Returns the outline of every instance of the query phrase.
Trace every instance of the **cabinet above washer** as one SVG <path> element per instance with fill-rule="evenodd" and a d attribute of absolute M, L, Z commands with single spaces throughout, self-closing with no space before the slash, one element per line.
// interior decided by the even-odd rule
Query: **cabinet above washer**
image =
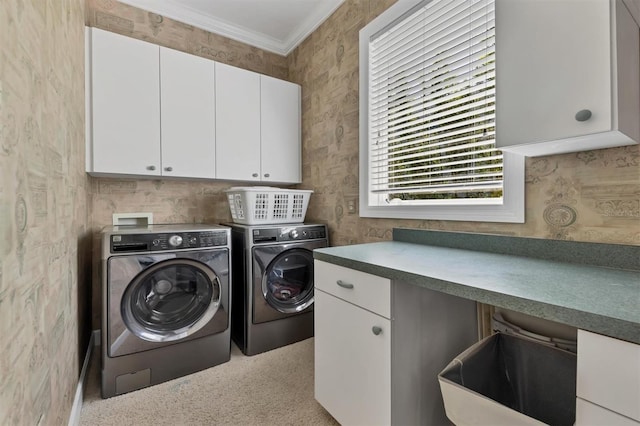
<path fill-rule="evenodd" d="M 98 174 L 104 173 L 159 176 L 161 172 L 160 133 L 160 93 L 159 46 L 95 28 L 86 28 L 86 70 L 87 172 Z"/>
<path fill-rule="evenodd" d="M 96 28 L 86 27 L 86 172 L 98 176 L 172 177 L 296 183 L 301 182 L 300 86 L 295 84 L 220 63 L 204 58 Z M 216 75 L 218 66 L 222 72 L 220 80 Z"/>

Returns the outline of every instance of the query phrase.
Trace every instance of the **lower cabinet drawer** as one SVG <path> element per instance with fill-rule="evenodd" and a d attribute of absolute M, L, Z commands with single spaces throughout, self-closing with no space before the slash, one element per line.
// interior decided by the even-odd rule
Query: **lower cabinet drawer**
<path fill-rule="evenodd" d="M 584 400 L 577 398 L 576 401 L 576 419 L 575 426 L 640 426 L 640 422 L 631 419 Z"/>
<path fill-rule="evenodd" d="M 640 345 L 578 329 L 577 374 L 577 387 L 576 392 L 578 397 L 640 422 Z"/>
<path fill-rule="evenodd" d="M 315 275 L 314 286 L 318 289 L 383 316 L 390 319 L 391 303 L 391 283 L 389 279 L 362 272 L 321 261 L 315 260 L 314 263 Z"/>
<path fill-rule="evenodd" d="M 383 317 L 356 306 L 316 288 L 314 313 L 315 317 L 314 343 L 315 347 L 315 399 L 340 423 L 346 425 L 389 425 L 391 421 L 391 321 Z"/>

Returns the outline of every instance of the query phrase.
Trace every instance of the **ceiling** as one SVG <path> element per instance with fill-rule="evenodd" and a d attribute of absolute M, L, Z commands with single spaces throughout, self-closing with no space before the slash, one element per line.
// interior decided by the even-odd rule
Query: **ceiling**
<path fill-rule="evenodd" d="M 119 0 L 119 1 L 235 40 L 282 55 L 287 55 L 337 9 L 344 0 Z"/>

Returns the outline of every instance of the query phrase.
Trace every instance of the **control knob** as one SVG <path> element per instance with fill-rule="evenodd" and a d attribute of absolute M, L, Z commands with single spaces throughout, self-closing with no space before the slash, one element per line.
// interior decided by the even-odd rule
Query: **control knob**
<path fill-rule="evenodd" d="M 299 234 L 297 230 L 295 229 L 293 230 L 291 230 L 289 234 L 290 238 L 294 239 L 298 238 Z"/>
<path fill-rule="evenodd" d="M 177 235 L 174 235 L 170 237 L 168 241 L 169 243 L 172 247 L 176 247 L 181 245 L 183 241 L 183 239 L 181 236 Z"/>

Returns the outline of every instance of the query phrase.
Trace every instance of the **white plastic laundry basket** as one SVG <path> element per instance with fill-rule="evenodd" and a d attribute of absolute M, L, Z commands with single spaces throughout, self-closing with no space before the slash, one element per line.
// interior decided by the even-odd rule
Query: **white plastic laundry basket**
<path fill-rule="evenodd" d="M 264 224 L 291 223 L 298 223 L 304 221 L 310 197 L 312 190 L 295 190 L 270 187 L 232 187 L 226 191 L 232 218 L 234 223 L 251 225 Z"/>

